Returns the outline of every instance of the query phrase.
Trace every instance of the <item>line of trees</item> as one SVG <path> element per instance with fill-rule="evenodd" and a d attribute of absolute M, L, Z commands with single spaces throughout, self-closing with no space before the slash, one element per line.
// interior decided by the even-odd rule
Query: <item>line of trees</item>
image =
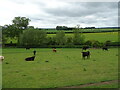
<path fill-rule="evenodd" d="M 62 46 L 67 45 L 69 47 L 75 45 L 82 45 L 84 42 L 85 37 L 79 33 L 77 29 L 73 31 L 76 33 L 74 33 L 74 37 L 69 36 L 65 36 L 65 32 L 63 31 L 56 32 L 58 33 L 54 36 L 50 37 L 48 37 L 46 32 L 42 30 L 26 30 L 23 32 L 24 33 L 20 35 L 19 41 L 19 45 L 25 47 L 42 47 L 47 46 L 45 47 L 50 46 Z"/>

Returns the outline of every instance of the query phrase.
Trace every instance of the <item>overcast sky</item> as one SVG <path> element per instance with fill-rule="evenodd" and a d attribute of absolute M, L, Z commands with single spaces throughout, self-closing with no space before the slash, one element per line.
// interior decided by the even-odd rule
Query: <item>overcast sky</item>
<path fill-rule="evenodd" d="M 56 0 L 0 0 L 0 25 L 3 26 L 6 24 L 12 24 L 12 20 L 16 17 L 18 16 L 25 17 L 29 18 L 31 21 L 29 25 L 30 26 L 32 26 L 42 28 L 54 28 L 57 26 L 63 26 L 74 27 L 79 24 L 81 28 L 82 27 L 89 27 L 93 26 L 98 27 L 114 27 L 118 26 L 118 2 L 84 2 L 74 1 Z"/>

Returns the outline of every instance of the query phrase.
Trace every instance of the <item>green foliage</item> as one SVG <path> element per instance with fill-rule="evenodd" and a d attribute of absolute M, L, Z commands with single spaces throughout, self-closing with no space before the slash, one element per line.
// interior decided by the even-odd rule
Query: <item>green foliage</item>
<path fill-rule="evenodd" d="M 35 46 L 40 45 L 40 46 L 45 44 L 46 42 L 46 37 L 47 35 L 45 31 L 37 30 L 26 30 L 22 33 L 24 34 L 21 34 L 20 39 L 20 44 L 24 46 Z"/>
<path fill-rule="evenodd" d="M 20 33 L 21 33 L 23 32 L 14 26 L 16 25 L 5 25 L 2 30 L 2 33 L 7 37 L 12 38 L 19 37 Z"/>
<path fill-rule="evenodd" d="M 55 37 L 47 37 L 47 45 L 56 45 L 57 44 L 56 41 Z"/>
<path fill-rule="evenodd" d="M 59 45 L 64 45 L 66 43 L 66 39 L 64 31 L 61 31 L 57 32 L 57 33 L 55 37 L 56 39 L 56 43 Z"/>
<path fill-rule="evenodd" d="M 67 37 L 67 45 L 73 45 L 73 38 L 71 37 Z"/>
<path fill-rule="evenodd" d="M 83 44 L 93 47 L 98 48 L 103 46 L 103 43 L 98 42 L 100 41 L 94 40 L 89 40 L 87 41 Z"/>
<path fill-rule="evenodd" d="M 5 35 L 4 34 L 0 36 L 2 36 L 2 42 L 1 42 L 4 47 L 5 42 L 6 44 L 7 39 Z"/>
<path fill-rule="evenodd" d="M 12 21 L 15 26 L 20 29 L 27 29 L 28 24 L 29 26 L 30 19 L 25 17 L 15 17 Z"/>
<path fill-rule="evenodd" d="M 92 41 L 90 40 L 87 41 L 83 44 L 87 45 L 92 46 Z"/>
<path fill-rule="evenodd" d="M 85 37 L 80 33 L 79 34 L 79 30 L 75 29 L 74 31 L 73 42 L 75 45 L 79 45 L 84 43 L 84 41 Z"/>
<path fill-rule="evenodd" d="M 56 26 L 56 30 L 67 30 L 69 28 L 66 26 Z"/>

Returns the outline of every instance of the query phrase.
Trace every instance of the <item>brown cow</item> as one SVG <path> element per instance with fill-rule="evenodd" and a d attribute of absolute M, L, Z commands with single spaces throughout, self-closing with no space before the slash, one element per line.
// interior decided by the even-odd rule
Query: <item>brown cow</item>
<path fill-rule="evenodd" d="M 53 52 L 57 52 L 56 48 L 53 48 Z"/>

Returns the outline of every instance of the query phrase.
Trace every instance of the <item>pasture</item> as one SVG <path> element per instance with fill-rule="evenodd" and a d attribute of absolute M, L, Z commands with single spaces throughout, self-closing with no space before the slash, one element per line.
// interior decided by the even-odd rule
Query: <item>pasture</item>
<path fill-rule="evenodd" d="M 112 41 L 113 42 L 118 42 L 118 32 L 106 32 L 102 33 L 83 33 L 83 34 L 85 37 L 85 41 L 90 40 L 98 40 L 100 42 L 104 42 L 108 40 Z M 17 39 L 15 38 L 16 39 L 12 39 L 8 38 L 7 41 L 7 43 L 10 43 L 11 40 L 13 43 L 17 43 Z M 69 33 L 64 34 L 67 36 L 73 37 L 73 33 L 67 34 Z M 52 37 L 56 35 L 57 34 L 47 34 L 48 37 Z"/>
<path fill-rule="evenodd" d="M 100 42 L 104 42 L 108 40 L 112 41 L 113 42 L 117 42 L 118 40 L 118 32 L 107 32 L 105 33 L 83 33 L 84 37 L 85 37 L 85 41 L 90 40 L 98 40 Z M 48 34 L 49 37 L 52 37 L 56 35 L 57 34 Z M 73 37 L 74 34 L 66 34 L 64 35 L 69 36 Z"/>
<path fill-rule="evenodd" d="M 113 80 L 117 80 L 118 78 L 118 49 L 116 48 L 110 48 L 110 50 L 108 51 L 104 51 L 101 49 L 90 49 L 91 53 L 91 58 L 89 59 L 83 60 L 81 54 L 81 48 L 61 48 L 57 49 L 57 53 L 53 52 L 52 53 L 52 48 L 39 48 L 27 50 L 23 48 L 3 48 L 3 50 L 2 52 L 5 57 L 5 60 L 3 61 L 2 68 L 3 72 L 2 73 L 2 77 L 3 81 L 2 84 L 2 88 L 53 88 L 69 86 L 75 86 L 83 84 L 91 83 L 95 83 L 103 81 Z M 35 61 L 28 61 L 28 62 L 24 60 L 26 57 L 33 56 L 33 50 L 36 50 L 37 52 L 36 54 Z M 118 85 L 116 84 L 115 83 L 114 88 L 116 87 L 117 89 Z M 47 60 L 49 62 L 44 62 Z"/>

